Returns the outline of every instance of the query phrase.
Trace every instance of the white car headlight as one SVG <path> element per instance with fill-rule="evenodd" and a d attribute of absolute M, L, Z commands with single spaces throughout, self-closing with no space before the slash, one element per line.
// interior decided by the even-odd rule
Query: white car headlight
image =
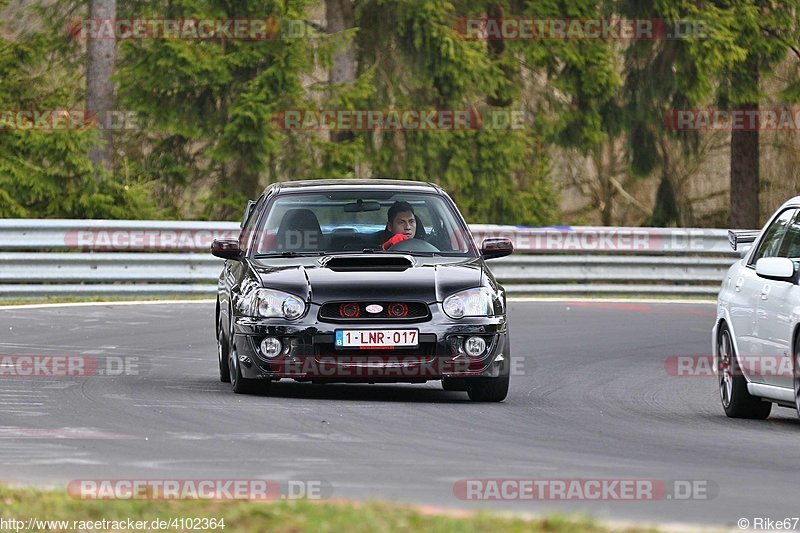
<path fill-rule="evenodd" d="M 299 298 L 290 294 L 275 290 L 262 288 L 254 290 L 249 294 L 244 303 L 244 309 L 247 315 L 265 318 L 284 318 L 291 320 L 299 318 L 305 310 L 305 303 Z"/>
<path fill-rule="evenodd" d="M 459 292 L 446 298 L 443 303 L 443 309 L 446 315 L 451 318 L 458 319 L 463 317 L 492 316 L 495 314 L 494 309 L 494 296 L 491 290 L 485 287 L 480 287 Z"/>

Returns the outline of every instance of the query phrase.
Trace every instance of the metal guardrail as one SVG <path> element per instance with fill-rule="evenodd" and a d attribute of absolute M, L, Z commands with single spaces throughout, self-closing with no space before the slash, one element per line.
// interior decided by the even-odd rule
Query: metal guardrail
<path fill-rule="evenodd" d="M 95 251 L 106 250 L 129 251 L 170 251 L 177 250 L 207 252 L 214 238 L 238 238 L 240 226 L 235 222 L 175 221 L 82 220 L 78 219 L 38 220 L 34 219 L 0 219 L 0 251 L 27 250 L 78 250 Z"/>
<path fill-rule="evenodd" d="M 227 222 L 123 221 L 97 220 L 28 220 L 0 219 L 0 298 L 57 295 L 213 295 L 222 262 L 207 251 L 213 238 L 237 238 L 239 224 Z M 592 227 L 555 227 L 533 228 L 473 224 L 471 231 L 478 242 L 487 237 L 509 237 L 518 251 L 512 256 L 491 261 L 490 268 L 511 294 L 574 295 L 715 296 L 727 268 L 741 255 L 730 248 L 726 230 Z"/>

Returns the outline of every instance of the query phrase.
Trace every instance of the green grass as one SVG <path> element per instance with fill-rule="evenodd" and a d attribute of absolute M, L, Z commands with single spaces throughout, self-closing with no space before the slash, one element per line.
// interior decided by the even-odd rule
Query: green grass
<path fill-rule="evenodd" d="M 425 512 L 411 506 L 379 502 L 313 502 L 304 500 L 261 503 L 240 501 L 219 502 L 201 501 L 160 501 L 138 500 L 93 501 L 76 499 L 67 495 L 65 491 L 45 491 L 28 488 L 12 488 L 0 486 L 0 518 L 27 521 L 30 517 L 45 520 L 93 521 L 140 520 L 151 524 L 154 519 L 191 518 L 207 518 L 224 519 L 225 531 L 326 532 L 424 531 L 461 533 L 502 531 L 515 532 L 591 532 L 604 533 L 613 530 L 587 519 L 556 516 L 542 519 L 531 519 L 487 512 Z M 613 531 L 655 531 L 648 529 L 624 529 L 614 528 Z"/>

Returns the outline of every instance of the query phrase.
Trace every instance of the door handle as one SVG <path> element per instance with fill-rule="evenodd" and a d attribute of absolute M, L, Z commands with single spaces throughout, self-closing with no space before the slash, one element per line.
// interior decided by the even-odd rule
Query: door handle
<path fill-rule="evenodd" d="M 763 300 L 767 300 L 771 289 L 771 285 L 767 284 L 765 284 L 762 288 L 760 296 L 762 301 Z"/>

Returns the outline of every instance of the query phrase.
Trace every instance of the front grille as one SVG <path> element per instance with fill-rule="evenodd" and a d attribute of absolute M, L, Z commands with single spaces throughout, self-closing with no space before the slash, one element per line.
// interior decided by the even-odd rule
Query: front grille
<path fill-rule="evenodd" d="M 424 320 L 430 317 L 430 313 L 427 304 L 420 302 L 402 302 L 368 301 L 366 302 L 332 302 L 324 304 L 321 308 L 319 316 L 321 320 L 356 322 L 379 321 L 417 321 Z M 378 305 L 382 308 L 378 313 L 368 311 L 368 306 Z"/>

